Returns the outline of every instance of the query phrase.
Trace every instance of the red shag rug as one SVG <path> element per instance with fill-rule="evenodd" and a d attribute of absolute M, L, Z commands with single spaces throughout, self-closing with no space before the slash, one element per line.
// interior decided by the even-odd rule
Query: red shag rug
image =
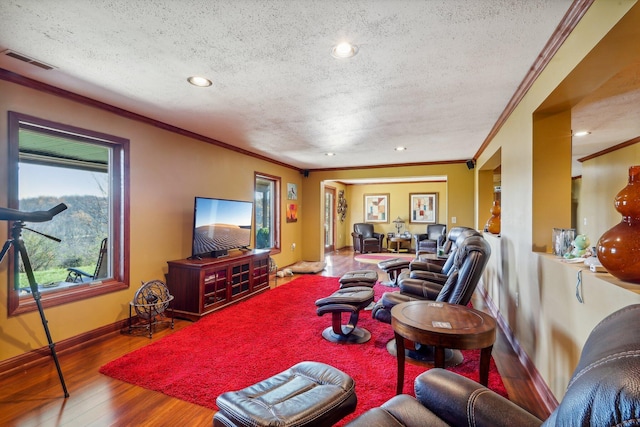
<path fill-rule="evenodd" d="M 317 316 L 315 301 L 338 290 L 338 277 L 301 276 L 286 284 L 209 315 L 185 328 L 102 366 L 99 372 L 117 379 L 216 410 L 215 399 L 222 392 L 241 389 L 276 374 L 301 361 L 308 360 L 327 363 L 345 372 L 355 379 L 358 402 L 356 412 L 343 420 L 343 424 L 371 408 L 378 406 L 395 395 L 397 361 L 387 352 L 386 345 L 394 336 L 390 325 L 372 319 L 369 311 L 362 311 L 358 325 L 370 331 L 373 337 L 365 344 L 337 344 L 328 342 L 321 337 L 322 330 L 331 325 L 331 315 Z M 449 369 L 478 381 L 479 351 L 463 351 L 464 363 Z M 404 393 L 414 395 L 413 384 L 415 377 L 429 368 L 406 363 Z M 508 396 L 492 358 L 489 379 L 489 387 L 502 395 Z M 375 284 L 376 300 L 390 288 Z"/>

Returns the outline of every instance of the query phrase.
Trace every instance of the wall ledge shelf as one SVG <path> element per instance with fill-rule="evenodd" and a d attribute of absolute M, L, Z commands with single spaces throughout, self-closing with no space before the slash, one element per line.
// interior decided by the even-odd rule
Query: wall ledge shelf
<path fill-rule="evenodd" d="M 589 275 L 589 276 L 620 288 L 640 295 L 640 284 L 637 284 L 620 280 L 607 272 L 593 272 L 582 262 L 568 262 L 565 259 L 549 253 L 536 253 L 541 257 L 545 258 L 566 268 L 574 270 L 577 274 L 578 271 L 583 271 L 583 275 Z"/>

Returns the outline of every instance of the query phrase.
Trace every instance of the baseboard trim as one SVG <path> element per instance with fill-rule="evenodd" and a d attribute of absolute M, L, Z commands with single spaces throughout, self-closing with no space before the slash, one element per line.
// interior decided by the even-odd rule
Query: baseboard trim
<path fill-rule="evenodd" d="M 116 322 L 58 342 L 54 342 L 56 353 L 59 355 L 66 350 L 89 344 L 93 341 L 113 332 L 118 332 L 129 326 L 129 319 L 127 318 Z M 51 358 L 51 352 L 48 345 L 42 347 L 0 362 L 0 377 L 14 372 L 19 369 L 27 369 L 48 359 Z M 132 321 L 137 321 L 132 318 Z"/>
<path fill-rule="evenodd" d="M 520 345 L 509 326 L 492 299 L 480 285 L 478 290 L 484 301 L 488 310 L 496 319 L 499 325 L 504 332 L 507 339 L 522 365 L 531 379 L 542 403 L 550 414 L 559 405 L 557 400 L 541 376 L 530 358 Z M 55 343 L 55 349 L 58 354 L 81 345 L 88 345 L 93 341 L 111 333 L 118 332 L 128 327 L 128 318 L 113 323 Z M 0 377 L 13 372 L 18 369 L 26 369 L 51 357 L 49 346 L 45 346 L 0 362 Z"/>
<path fill-rule="evenodd" d="M 509 343 L 531 380 L 539 396 L 541 402 L 550 415 L 557 407 L 559 403 L 544 380 L 528 355 L 521 346 L 509 326 L 507 322 L 492 299 L 483 287 L 479 286 L 477 289 L 485 302 L 486 306 L 489 311 L 496 319 L 500 327 L 503 331 Z"/>

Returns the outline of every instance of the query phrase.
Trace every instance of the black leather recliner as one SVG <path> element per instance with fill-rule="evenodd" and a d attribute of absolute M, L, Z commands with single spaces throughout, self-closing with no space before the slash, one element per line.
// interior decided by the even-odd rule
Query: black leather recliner
<path fill-rule="evenodd" d="M 427 227 L 426 233 L 414 234 L 416 253 L 422 252 L 425 253 L 436 253 L 437 247 L 438 245 L 443 243 L 446 237 L 446 224 L 429 224 Z"/>
<path fill-rule="evenodd" d="M 420 279 L 434 282 L 444 284 L 447 279 L 449 274 L 453 269 L 453 263 L 459 239 L 461 243 L 464 239 L 460 239 L 460 236 L 481 235 L 477 230 L 467 227 L 453 227 L 449 232 L 446 240 L 444 244 L 444 253 L 448 256 L 444 264 L 436 263 L 430 260 L 417 257 L 416 259 L 410 262 L 409 271 L 401 274 L 398 281 L 408 278 Z"/>
<path fill-rule="evenodd" d="M 374 232 L 374 228 L 373 224 L 363 223 L 354 223 L 354 230 L 352 233 L 354 251 L 362 253 L 375 252 L 382 252 L 382 245 L 384 237 L 384 234 Z"/>
<path fill-rule="evenodd" d="M 372 318 L 387 323 L 391 323 L 391 309 L 399 303 L 416 300 L 431 300 L 463 305 L 468 305 L 475 290 L 490 256 L 491 252 L 490 246 L 481 235 L 473 235 L 467 236 L 461 235 L 457 240 L 458 248 L 453 256 L 453 269 L 448 275 L 444 284 L 420 279 L 402 278 L 399 282 L 400 292 L 386 292 L 374 306 L 372 312 Z"/>
<path fill-rule="evenodd" d="M 463 376 L 441 369 L 432 369 L 418 376 L 415 381 L 416 398 L 406 395 L 395 396 L 380 407 L 369 410 L 348 424 L 349 427 L 394 426 L 486 426 L 490 427 L 563 426 L 640 426 L 640 328 L 636 327 L 640 314 L 640 303 L 622 308 L 603 319 L 592 331 L 583 348 L 580 359 L 560 404 L 544 422 L 498 394 Z"/>

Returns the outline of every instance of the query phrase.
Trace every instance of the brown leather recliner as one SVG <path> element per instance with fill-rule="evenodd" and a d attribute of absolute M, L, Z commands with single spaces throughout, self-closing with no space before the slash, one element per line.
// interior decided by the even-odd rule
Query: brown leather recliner
<path fill-rule="evenodd" d="M 414 235 L 416 252 L 432 253 L 436 253 L 438 244 L 442 244 L 446 237 L 446 224 L 429 224 L 427 227 L 426 233 L 416 234 Z"/>
<path fill-rule="evenodd" d="M 469 425 L 497 427 L 528 426 L 640 426 L 640 328 L 635 327 L 640 316 L 640 303 L 622 308 L 603 319 L 592 331 L 583 348 L 579 362 L 572 376 L 564 397 L 548 419 L 544 422 L 498 394 L 467 378 L 443 369 L 432 369 L 418 376 L 415 381 L 416 398 L 406 395 L 394 396 L 380 407 L 369 410 L 348 424 L 349 427 L 394 426 L 465 426 Z"/>
<path fill-rule="evenodd" d="M 382 243 L 384 238 L 384 234 L 374 232 L 374 228 L 373 224 L 363 223 L 354 223 L 354 230 L 352 233 L 354 251 L 362 253 L 375 252 L 382 252 Z"/>

